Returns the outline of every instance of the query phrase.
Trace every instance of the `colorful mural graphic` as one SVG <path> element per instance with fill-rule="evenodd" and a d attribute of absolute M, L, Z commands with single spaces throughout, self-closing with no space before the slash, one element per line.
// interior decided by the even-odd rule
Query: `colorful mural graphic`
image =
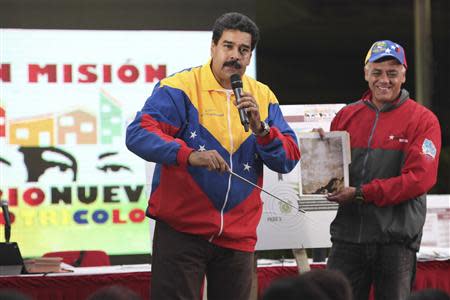
<path fill-rule="evenodd" d="M 152 171 L 152 166 L 127 150 L 124 142 L 126 126 L 141 108 L 157 82 L 168 75 L 190 67 L 203 64 L 209 59 L 211 32 L 164 31 L 123 31 L 0 29 L 1 42 L 0 57 L 0 197 L 8 201 L 13 222 L 11 240 L 18 243 L 24 257 L 40 256 L 50 251 L 81 249 L 102 249 L 111 255 L 147 253 L 151 252 L 149 222 L 145 215 L 147 203 L 146 188 L 151 180 L 151 171 L 146 175 L 146 165 Z M 249 75 L 255 74 L 255 64 L 246 69 Z M 0 228 L 0 241 L 4 241 L 3 232 Z M 183 49 L 184 55 L 179 56 L 179 49 Z M 0 211 L 0 227 L 2 227 L 2 215 Z"/>
<path fill-rule="evenodd" d="M 39 116 L 31 116 L 24 118 L 9 121 L 8 132 L 6 130 L 6 111 L 1 107 L 0 114 L 0 136 L 9 137 L 9 144 L 25 146 L 45 146 L 64 145 L 87 144 L 97 144 L 97 141 L 101 141 L 101 144 L 121 144 L 126 124 L 123 122 L 121 104 L 102 89 L 99 93 L 98 105 L 99 109 L 96 114 L 88 112 L 81 108 L 72 110 L 67 112 L 55 112 L 51 114 Z M 99 128 L 96 127 L 99 122 Z"/>

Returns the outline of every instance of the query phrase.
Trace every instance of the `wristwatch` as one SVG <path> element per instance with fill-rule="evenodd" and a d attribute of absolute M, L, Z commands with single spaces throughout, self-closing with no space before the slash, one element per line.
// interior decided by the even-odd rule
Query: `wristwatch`
<path fill-rule="evenodd" d="M 359 187 L 356 187 L 355 193 L 355 197 L 354 197 L 357 203 L 358 202 L 363 203 L 365 200 L 364 196 L 362 192 L 361 186 L 357 186 Z"/>
<path fill-rule="evenodd" d="M 261 122 L 261 126 L 263 130 L 259 133 L 254 135 L 257 135 L 255 136 L 263 137 L 270 133 L 270 127 L 266 122 L 262 121 Z"/>

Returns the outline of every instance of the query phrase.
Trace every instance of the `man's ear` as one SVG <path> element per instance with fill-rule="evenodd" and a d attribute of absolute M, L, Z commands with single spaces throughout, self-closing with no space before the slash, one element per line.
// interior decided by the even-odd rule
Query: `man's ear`
<path fill-rule="evenodd" d="M 210 53 L 211 58 L 213 56 L 213 52 L 216 46 L 216 43 L 215 45 L 214 40 L 211 40 Z"/>
<path fill-rule="evenodd" d="M 369 75 L 369 71 L 367 67 L 365 65 L 363 69 L 364 69 L 364 77 L 367 82 L 368 82 Z"/>
<path fill-rule="evenodd" d="M 406 68 L 402 73 L 401 71 L 402 75 L 401 82 L 403 85 L 406 81 Z"/>

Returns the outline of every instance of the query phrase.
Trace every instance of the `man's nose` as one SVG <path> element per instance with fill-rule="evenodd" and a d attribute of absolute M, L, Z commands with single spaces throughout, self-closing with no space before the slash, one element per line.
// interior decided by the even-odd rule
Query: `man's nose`
<path fill-rule="evenodd" d="M 385 82 L 389 82 L 389 78 L 387 73 L 386 72 L 382 72 L 379 78 L 380 81 Z"/>
<path fill-rule="evenodd" d="M 233 48 L 231 52 L 231 57 L 230 55 L 231 60 L 239 60 L 240 58 L 240 53 L 238 48 Z"/>

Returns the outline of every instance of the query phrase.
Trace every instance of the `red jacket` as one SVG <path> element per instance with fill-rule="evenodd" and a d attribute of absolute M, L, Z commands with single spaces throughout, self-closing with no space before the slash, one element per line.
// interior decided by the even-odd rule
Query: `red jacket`
<path fill-rule="evenodd" d="M 331 226 L 332 239 L 339 239 L 351 242 L 403 242 L 418 250 L 426 211 L 426 193 L 436 182 L 439 157 L 441 145 L 441 132 L 439 123 L 436 117 L 430 110 L 410 99 L 407 91 L 403 89 L 399 99 L 392 103 L 387 104 L 379 111 L 372 102 L 370 91 L 363 95 L 362 99 L 343 108 L 332 121 L 331 130 L 349 131 L 351 141 L 352 161 L 350 168 L 350 186 L 361 186 L 366 202 L 362 204 L 353 203 L 349 205 L 340 206 L 336 217 Z"/>

